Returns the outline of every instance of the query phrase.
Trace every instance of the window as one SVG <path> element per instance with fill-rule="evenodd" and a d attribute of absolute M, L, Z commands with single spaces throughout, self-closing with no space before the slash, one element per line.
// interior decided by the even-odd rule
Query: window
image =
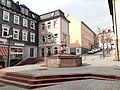
<path fill-rule="evenodd" d="M 54 27 L 56 30 L 57 26 L 57 22 L 59 21 L 55 20 L 54 23 Z"/>
<path fill-rule="evenodd" d="M 20 5 L 21 11 L 21 13 L 27 15 L 28 15 L 29 10 L 21 6 Z"/>
<path fill-rule="evenodd" d="M 13 28 L 13 39 L 19 39 L 19 31 L 21 30 Z"/>
<path fill-rule="evenodd" d="M 79 49 L 77 49 L 77 52 L 79 52 Z"/>
<path fill-rule="evenodd" d="M 48 35 L 47 41 L 48 43 L 52 41 L 51 39 L 51 35 Z"/>
<path fill-rule="evenodd" d="M 35 16 L 36 15 L 32 14 L 32 17 L 35 18 Z"/>
<path fill-rule="evenodd" d="M 54 34 L 54 38 L 58 38 L 58 34 Z"/>
<path fill-rule="evenodd" d="M 25 15 L 28 15 L 28 9 L 25 9 L 25 13 L 24 11 Z"/>
<path fill-rule="evenodd" d="M 11 52 L 14 52 L 23 53 L 23 48 L 21 48 L 11 47 Z"/>
<path fill-rule="evenodd" d="M 48 22 L 48 29 L 51 29 L 51 22 Z"/>
<path fill-rule="evenodd" d="M 42 42 L 45 43 L 45 36 L 42 36 Z"/>
<path fill-rule="evenodd" d="M 19 24 L 19 16 L 15 15 L 14 16 L 14 23 Z"/>
<path fill-rule="evenodd" d="M 8 35 L 9 33 L 10 26 L 6 25 L 2 25 L 2 37 L 4 37 Z"/>
<path fill-rule="evenodd" d="M 10 13 L 6 11 L 3 11 L 3 20 L 9 21 L 9 19 Z"/>
<path fill-rule="evenodd" d="M 67 42 L 67 35 L 65 34 L 63 34 L 63 41 L 66 42 Z"/>
<path fill-rule="evenodd" d="M 42 55 L 40 56 L 44 57 L 44 48 L 41 49 Z"/>
<path fill-rule="evenodd" d="M 23 41 L 27 41 L 28 32 L 27 31 L 23 31 L 22 34 L 22 39 Z"/>
<path fill-rule="evenodd" d="M 28 20 L 24 18 L 23 19 L 23 26 L 28 27 Z"/>
<path fill-rule="evenodd" d="M 54 34 L 54 42 L 57 42 L 58 34 Z"/>
<path fill-rule="evenodd" d="M 54 54 L 58 54 L 58 48 L 56 46 L 54 49 Z"/>
<path fill-rule="evenodd" d="M 30 48 L 30 57 L 34 57 L 34 48 Z"/>
<path fill-rule="evenodd" d="M 48 51 L 48 56 L 52 55 L 51 54 L 51 48 L 49 46 Z"/>
<path fill-rule="evenodd" d="M 54 16 L 55 15 L 54 11 L 52 14 L 51 12 L 51 16 Z"/>
<path fill-rule="evenodd" d="M 30 33 L 30 42 L 35 42 L 35 33 Z"/>
<path fill-rule="evenodd" d="M 11 7 L 11 1 L 9 0 L 7 0 L 7 7 Z"/>
<path fill-rule="evenodd" d="M 6 5 L 6 0 L 1 0 L 1 4 L 3 5 Z"/>
<path fill-rule="evenodd" d="M 25 14 L 24 13 L 24 9 L 25 8 L 21 7 L 21 13 Z"/>
<path fill-rule="evenodd" d="M 35 22 L 31 21 L 31 25 L 30 23 L 31 26 L 31 29 L 35 29 Z"/>
<path fill-rule="evenodd" d="M 43 22 L 42 26 L 42 30 L 45 30 L 45 24 Z"/>

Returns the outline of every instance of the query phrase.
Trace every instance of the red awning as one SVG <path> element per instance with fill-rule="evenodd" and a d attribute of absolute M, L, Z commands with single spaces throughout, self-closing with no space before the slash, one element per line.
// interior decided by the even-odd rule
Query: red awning
<path fill-rule="evenodd" d="M 4 56 L 8 56 L 8 48 L 6 47 L 0 47 L 0 55 Z"/>

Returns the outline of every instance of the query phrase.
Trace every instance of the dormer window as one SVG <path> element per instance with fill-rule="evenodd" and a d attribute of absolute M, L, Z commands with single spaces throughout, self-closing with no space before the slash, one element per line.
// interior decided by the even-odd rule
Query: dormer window
<path fill-rule="evenodd" d="M 24 13 L 24 9 L 25 8 L 21 7 L 21 13 L 25 14 Z"/>
<path fill-rule="evenodd" d="M 25 15 L 28 15 L 28 9 L 25 9 Z"/>
<path fill-rule="evenodd" d="M 6 5 L 6 0 L 1 0 L 1 4 L 3 5 Z"/>
<path fill-rule="evenodd" d="M 36 15 L 32 14 L 32 17 L 35 18 L 35 16 Z"/>
<path fill-rule="evenodd" d="M 54 11 L 52 14 L 51 12 L 51 16 L 54 16 L 55 15 Z"/>
<path fill-rule="evenodd" d="M 24 15 L 28 15 L 29 11 L 29 10 L 21 6 L 21 13 L 26 14 Z"/>
<path fill-rule="evenodd" d="M 9 0 L 7 0 L 7 7 L 11 7 L 11 1 Z"/>
<path fill-rule="evenodd" d="M 11 7 L 11 0 L 1 0 L 1 4 L 7 6 L 7 7 Z"/>

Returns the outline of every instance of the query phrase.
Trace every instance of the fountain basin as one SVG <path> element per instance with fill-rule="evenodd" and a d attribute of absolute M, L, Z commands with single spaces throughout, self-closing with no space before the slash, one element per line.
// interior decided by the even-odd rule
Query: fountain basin
<path fill-rule="evenodd" d="M 44 62 L 46 67 L 73 67 L 82 66 L 82 57 L 74 55 L 66 54 L 55 54 L 57 55 L 53 55 L 49 57 L 46 57 L 44 58 Z"/>

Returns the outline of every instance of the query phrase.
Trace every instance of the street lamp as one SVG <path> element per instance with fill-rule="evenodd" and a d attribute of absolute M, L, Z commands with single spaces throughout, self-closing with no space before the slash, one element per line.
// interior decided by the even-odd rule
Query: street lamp
<path fill-rule="evenodd" d="M 7 67 L 10 67 L 10 40 L 12 37 L 12 35 L 7 35 L 6 37 L 8 40 L 8 56 L 7 63 Z"/>

